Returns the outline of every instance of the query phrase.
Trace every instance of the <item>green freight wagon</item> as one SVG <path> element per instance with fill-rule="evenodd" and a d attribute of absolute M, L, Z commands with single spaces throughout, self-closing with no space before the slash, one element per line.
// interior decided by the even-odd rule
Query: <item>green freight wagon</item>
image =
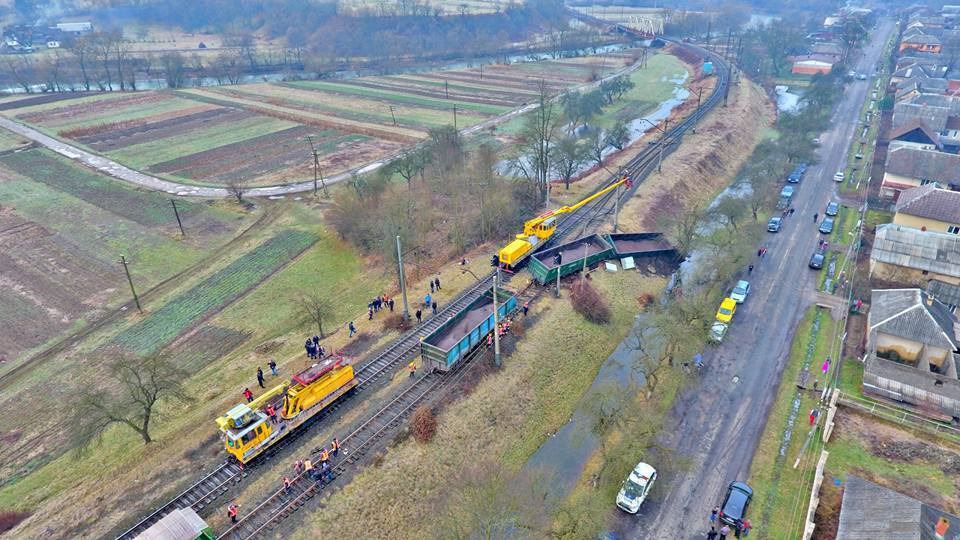
<path fill-rule="evenodd" d="M 613 248 L 613 257 L 617 258 L 675 254 L 675 250 L 662 233 L 653 232 L 649 233 L 615 233 L 602 235 L 608 241 Z"/>
<path fill-rule="evenodd" d="M 424 366 L 445 372 L 451 370 L 455 364 L 485 342 L 486 338 L 494 329 L 493 305 L 493 290 L 488 290 L 462 311 L 444 323 L 421 341 L 421 354 L 424 362 Z M 499 319 L 502 320 L 517 308 L 517 299 L 507 291 L 498 288 L 497 293 Z"/>
<path fill-rule="evenodd" d="M 584 266 L 584 257 L 588 267 L 610 258 L 614 253 L 613 246 L 600 235 L 594 234 L 536 253 L 530 257 L 528 268 L 536 281 L 542 285 L 554 282 L 557 278 L 558 270 L 561 277 L 580 271 Z M 555 262 L 555 257 L 557 253 L 562 253 L 562 259 L 559 268 Z"/>

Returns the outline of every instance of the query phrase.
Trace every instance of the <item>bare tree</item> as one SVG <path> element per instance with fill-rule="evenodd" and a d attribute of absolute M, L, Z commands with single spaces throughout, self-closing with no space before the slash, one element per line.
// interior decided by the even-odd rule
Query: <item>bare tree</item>
<path fill-rule="evenodd" d="M 232 177 L 227 181 L 226 186 L 227 190 L 237 199 L 238 204 L 243 204 L 243 197 L 247 190 L 247 181 L 239 177 Z"/>
<path fill-rule="evenodd" d="M 320 337 L 324 338 L 323 324 L 324 320 L 328 320 L 334 314 L 334 306 L 327 298 L 314 293 L 309 293 L 302 296 L 300 300 L 303 312 L 305 313 L 311 322 L 317 325 Z"/>
<path fill-rule="evenodd" d="M 546 192 L 551 161 L 550 156 L 551 145 L 556 134 L 563 117 L 554 110 L 554 103 L 550 98 L 548 88 L 545 81 L 541 80 L 539 84 L 539 107 L 531 114 L 527 118 L 521 134 L 521 157 L 514 161 L 514 167 L 525 176 L 532 181 L 541 192 Z"/>
<path fill-rule="evenodd" d="M 31 84 L 35 78 L 35 65 L 34 61 L 30 56 L 24 55 L 2 55 L 2 69 L 18 86 L 22 87 L 25 93 L 32 93 L 32 89 Z"/>
<path fill-rule="evenodd" d="M 88 73 L 88 64 L 91 58 L 94 54 L 94 44 L 90 37 L 84 36 L 76 38 L 73 46 L 68 51 L 76 58 L 78 66 L 80 70 L 85 91 L 90 91 L 90 77 Z"/>
<path fill-rule="evenodd" d="M 582 164 L 587 160 L 586 149 L 573 137 L 565 136 L 558 141 L 551 149 L 553 170 L 564 183 L 568 190 L 572 178 L 577 172 Z"/>
<path fill-rule="evenodd" d="M 163 54 L 160 58 L 161 65 L 168 88 L 181 88 L 184 83 L 186 67 L 185 58 L 178 52 L 172 51 Z"/>
<path fill-rule="evenodd" d="M 157 415 L 156 409 L 159 402 L 169 398 L 190 399 L 184 390 L 182 382 L 188 374 L 173 364 L 170 359 L 157 355 L 138 357 L 125 354 L 118 354 L 106 369 L 106 379 L 112 388 L 108 389 L 86 386 L 77 389 L 79 397 L 74 406 L 71 437 L 79 450 L 86 449 L 93 442 L 101 439 L 105 431 L 114 423 L 128 427 L 140 435 L 145 444 L 152 442 L 150 425 Z"/>
<path fill-rule="evenodd" d="M 629 140 L 629 131 L 625 123 L 621 120 L 616 122 L 606 133 L 605 142 L 618 150 L 623 150 Z"/>

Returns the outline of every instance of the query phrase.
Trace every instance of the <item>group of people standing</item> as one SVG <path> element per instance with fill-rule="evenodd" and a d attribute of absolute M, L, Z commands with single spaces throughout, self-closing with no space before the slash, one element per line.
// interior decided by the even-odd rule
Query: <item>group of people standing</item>
<path fill-rule="evenodd" d="M 320 340 L 319 336 L 315 335 L 311 338 L 307 338 L 304 345 L 308 358 L 316 360 L 324 358 L 326 352 L 320 344 Z"/>
<path fill-rule="evenodd" d="M 374 313 L 377 313 L 383 310 L 384 312 L 388 307 L 391 314 L 394 310 L 395 302 L 393 298 L 389 297 L 386 293 L 381 295 L 379 295 L 368 304 L 368 320 L 372 320 Z"/>
<path fill-rule="evenodd" d="M 718 517 L 720 510 L 720 506 L 715 506 L 711 512 L 709 517 L 710 525 L 710 529 L 706 536 L 707 540 L 726 540 L 728 535 L 733 531 L 736 538 L 745 537 L 749 536 L 752 525 L 748 520 L 744 519 L 741 527 L 732 529 L 729 525 L 722 523 L 719 532 L 716 528 Z"/>

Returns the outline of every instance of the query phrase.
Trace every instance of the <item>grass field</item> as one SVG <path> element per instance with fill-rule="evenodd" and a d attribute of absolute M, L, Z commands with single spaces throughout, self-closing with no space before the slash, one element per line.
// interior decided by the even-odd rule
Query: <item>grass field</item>
<path fill-rule="evenodd" d="M 178 208 L 188 235 L 181 239 L 169 199 L 159 193 L 138 190 L 90 171 L 42 148 L 0 156 L 0 199 L 5 202 L 0 214 L 0 245 L 5 246 L 0 258 L 4 298 L 12 308 L 1 312 L 0 349 L 12 361 L 0 367 L 0 374 L 18 364 L 21 356 L 67 330 L 78 330 L 110 308 L 130 299 L 118 257 L 125 254 L 142 292 L 194 264 L 248 223 L 244 215 L 228 209 L 190 201 L 179 201 Z"/>
<path fill-rule="evenodd" d="M 835 327 L 827 311 L 818 312 L 819 308 L 810 307 L 795 332 L 790 356 L 784 369 L 780 386 L 752 464 L 748 483 L 755 489 L 750 518 L 756 534 L 764 538 L 785 540 L 795 538 L 802 521 L 809 498 L 809 488 L 813 470 L 809 463 L 815 464 L 819 456 L 819 445 L 813 444 L 801 458 L 807 465 L 794 470 L 793 465 L 803 447 L 809 431 L 808 414 L 818 403 L 812 392 L 798 390 L 795 385 L 806 362 L 810 363 L 809 385 L 820 376 L 820 365 L 829 353 Z M 813 442 L 820 440 L 818 431 Z"/>

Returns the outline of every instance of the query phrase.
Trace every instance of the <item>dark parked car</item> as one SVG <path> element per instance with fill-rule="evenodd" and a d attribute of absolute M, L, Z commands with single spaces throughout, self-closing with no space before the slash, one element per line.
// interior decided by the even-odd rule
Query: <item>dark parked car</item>
<path fill-rule="evenodd" d="M 787 178 L 787 182 L 790 183 L 795 183 L 793 184 L 799 183 L 802 177 L 802 174 L 796 171 L 793 171 Z"/>
<path fill-rule="evenodd" d="M 824 213 L 828 216 L 836 216 L 839 211 L 839 204 L 836 202 L 829 202 Z"/>
<path fill-rule="evenodd" d="M 800 172 L 802 174 L 804 174 L 808 167 L 808 163 L 801 163 L 797 165 L 796 170 Z"/>
<path fill-rule="evenodd" d="M 780 230 L 782 222 L 782 217 L 772 217 L 768 222 L 767 230 L 770 232 L 777 232 Z"/>
<path fill-rule="evenodd" d="M 742 526 L 747 510 L 752 498 L 753 491 L 748 485 L 742 482 L 736 481 L 730 484 L 719 514 L 719 518 L 722 522 L 732 526 L 739 530 Z"/>
<path fill-rule="evenodd" d="M 825 257 L 822 253 L 816 252 L 811 257 L 808 264 L 809 267 L 815 269 L 822 269 Z"/>
<path fill-rule="evenodd" d="M 819 232 L 825 234 L 829 234 L 833 232 L 834 226 L 834 220 L 831 218 L 825 218 L 822 222 L 819 227 Z"/>

